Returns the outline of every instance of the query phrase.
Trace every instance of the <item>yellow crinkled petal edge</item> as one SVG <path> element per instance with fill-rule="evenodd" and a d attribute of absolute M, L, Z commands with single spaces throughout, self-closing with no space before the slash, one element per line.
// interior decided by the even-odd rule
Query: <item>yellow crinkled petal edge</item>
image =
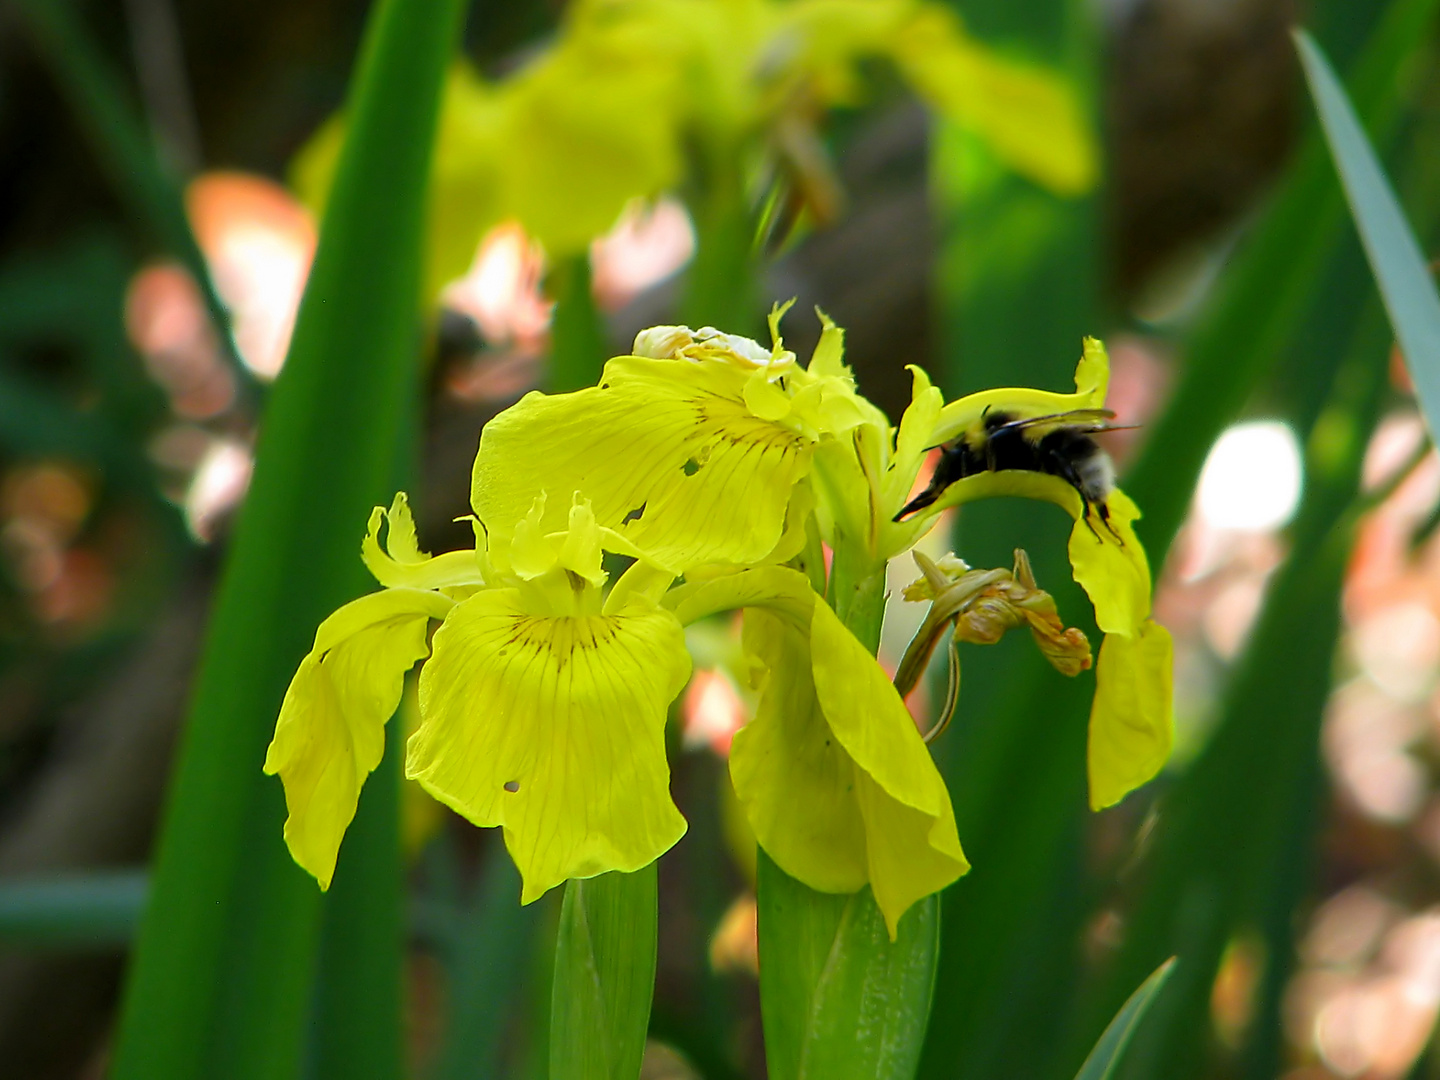
<path fill-rule="evenodd" d="M 372 510 L 362 548 L 362 561 L 379 583 L 388 588 L 434 589 L 484 583 L 481 560 L 473 549 L 445 553 L 433 558 L 419 550 L 413 519 L 405 492 L 397 492 L 390 508 L 376 507 Z M 379 538 L 381 526 L 388 522 L 386 542 L 383 548 Z"/>

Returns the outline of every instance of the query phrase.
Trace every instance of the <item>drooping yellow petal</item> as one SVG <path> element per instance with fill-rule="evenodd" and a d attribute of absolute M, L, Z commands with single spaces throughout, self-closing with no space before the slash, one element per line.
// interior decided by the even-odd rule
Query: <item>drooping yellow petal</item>
<path fill-rule="evenodd" d="M 809 668 L 809 636 L 791 622 L 760 609 L 746 612 L 744 634 L 746 651 L 762 659 L 769 671 L 754 718 L 733 737 L 729 767 L 734 787 L 758 843 L 788 874 L 821 891 L 843 893 L 858 891 L 869 880 L 866 827 L 855 793 L 857 774 L 852 759 L 834 737 L 819 706 Z"/>
<path fill-rule="evenodd" d="M 824 602 L 815 603 L 811 627 L 811 665 L 817 696 L 831 731 L 856 764 L 858 804 L 866 826 L 869 881 L 893 940 L 899 919 L 914 902 L 951 884 L 970 869 L 959 842 L 948 791 L 902 700 L 881 667 Z"/>
<path fill-rule="evenodd" d="M 431 794 L 479 826 L 503 826 L 506 844 L 524 879 L 522 902 L 530 902 L 567 878 L 641 869 L 674 844 L 686 828 L 671 799 L 663 735 L 667 707 L 689 677 L 690 663 L 679 622 L 668 612 L 638 604 L 619 615 L 537 617 L 525 610 L 518 589 L 482 591 L 457 606 L 434 636 L 434 654 L 422 673 L 420 685 L 422 724 L 408 745 L 406 774 L 420 781 Z"/>
<path fill-rule="evenodd" d="M 752 414 L 743 399 L 746 373 L 720 360 L 672 360 L 620 357 L 607 364 L 601 385 L 561 396 L 533 392 L 485 426 L 472 476 L 472 504 L 492 536 L 504 536 L 525 516 L 538 492 L 550 492 L 541 529 L 553 533 L 563 528 L 571 492 L 581 491 L 591 500 L 596 521 L 632 542 L 656 563 L 676 572 L 708 562 L 755 563 L 766 557 L 781 539 L 792 489 L 808 468 L 813 441 L 784 425 L 764 421 Z"/>
<path fill-rule="evenodd" d="M 320 626 L 312 652 L 303 659 L 287 691 L 264 765 L 265 773 L 281 776 L 288 812 L 283 835 L 295 861 L 316 878 L 323 890 L 329 887 L 343 835 L 354 815 L 362 783 L 381 761 L 384 744 L 383 728 L 398 706 L 405 673 L 427 654 L 427 620 L 442 617 L 452 604 L 440 594 L 401 589 L 372 594 L 342 607 Z"/>
<path fill-rule="evenodd" d="M 1099 628 L 1108 634 L 1134 635 L 1149 615 L 1151 608 L 1151 576 L 1145 551 L 1133 529 L 1133 522 L 1141 516 L 1135 504 L 1124 492 L 1116 489 L 1107 496 L 1108 526 L 1100 521 L 1094 511 L 1077 519 L 1069 541 L 1069 555 L 1075 580 L 1083 587 L 1091 599 Z"/>
<path fill-rule="evenodd" d="M 1133 638 L 1110 633 L 1102 644 L 1096 669 L 1097 686 L 1089 726 L 1088 766 L 1091 807 L 1096 810 L 1115 804 L 1131 791 L 1152 779 L 1168 760 L 1173 741 L 1172 669 L 1173 647 L 1170 633 L 1160 624 L 1147 620 Z"/>
<path fill-rule="evenodd" d="M 724 609 L 744 608 L 746 649 L 767 669 L 756 717 L 736 735 L 731 750 L 731 777 L 759 842 L 786 872 L 820 891 L 852 892 L 868 880 L 893 936 L 900 916 L 917 900 L 948 885 L 969 869 L 958 840 L 948 791 L 893 684 L 878 663 L 811 588 L 805 575 L 787 567 L 769 566 L 725 574 L 672 589 L 665 601 L 685 623 Z"/>

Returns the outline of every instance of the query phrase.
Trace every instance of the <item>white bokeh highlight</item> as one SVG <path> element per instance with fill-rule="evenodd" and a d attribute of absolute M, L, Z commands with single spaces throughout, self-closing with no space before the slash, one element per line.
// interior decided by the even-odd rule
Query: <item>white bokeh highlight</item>
<path fill-rule="evenodd" d="M 1199 513 L 1212 527 L 1262 533 L 1288 524 L 1298 506 L 1303 483 L 1301 450 L 1294 432 L 1287 424 L 1272 419 L 1239 423 L 1226 430 L 1211 449 L 1201 474 L 1197 498 Z"/>

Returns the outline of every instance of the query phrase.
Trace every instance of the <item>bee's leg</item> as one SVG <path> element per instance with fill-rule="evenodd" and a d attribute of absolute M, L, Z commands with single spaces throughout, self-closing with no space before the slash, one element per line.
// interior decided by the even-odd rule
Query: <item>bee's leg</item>
<path fill-rule="evenodd" d="M 1095 501 L 1090 498 L 1085 489 L 1083 480 L 1071 461 L 1061 453 L 1053 451 L 1048 454 L 1048 463 L 1054 474 L 1072 486 L 1081 499 L 1083 508 L 1083 520 L 1098 542 L 1104 544 L 1103 540 L 1091 519 L 1092 513 L 1099 519 L 1102 526 L 1120 547 L 1124 547 L 1123 539 L 1110 523 L 1108 506 L 1102 501 Z"/>
<path fill-rule="evenodd" d="M 1080 497 L 1082 504 L 1082 519 L 1095 537 L 1098 543 L 1104 543 L 1091 520 L 1093 504 L 1085 492 L 1083 481 L 1071 462 L 1064 454 L 1051 450 L 1045 455 L 1045 462 L 1049 467 L 1047 471 L 1069 484 Z M 1108 529 L 1107 512 L 1102 506 L 1094 511 Z"/>
<path fill-rule="evenodd" d="M 1106 530 L 1121 548 L 1125 547 L 1124 540 L 1110 522 L 1110 514 L 1107 503 L 1102 502 L 1093 504 L 1096 513 Z M 1087 516 L 1091 505 L 1087 499 Z"/>

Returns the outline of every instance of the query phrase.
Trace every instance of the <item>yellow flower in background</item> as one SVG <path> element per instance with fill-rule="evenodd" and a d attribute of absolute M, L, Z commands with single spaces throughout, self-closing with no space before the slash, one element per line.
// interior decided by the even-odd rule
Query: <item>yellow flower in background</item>
<path fill-rule="evenodd" d="M 1098 155 L 1072 86 L 1053 71 L 1000 56 L 971 38 L 950 9 L 926 0 L 572 0 L 554 42 L 514 74 L 490 83 L 462 64 L 451 71 L 440 119 L 432 190 L 428 296 L 465 270 L 485 229 L 515 218 L 556 257 L 585 251 L 590 241 L 608 231 L 631 200 L 653 198 L 693 177 L 705 183 L 723 169 L 744 180 L 764 156 L 777 159 L 821 218 L 833 213 L 836 194 L 817 129 L 830 108 L 860 104 L 864 96 L 863 63 L 888 61 L 928 106 L 986 142 L 1004 164 L 1063 195 L 1082 193 L 1094 185 Z M 295 161 L 292 178 L 303 199 L 318 211 L 322 207 L 344 134 L 338 117 L 323 128 Z"/>
<path fill-rule="evenodd" d="M 527 903 L 568 878 L 640 869 L 683 836 L 685 824 L 669 795 L 663 734 L 668 706 L 690 677 L 681 624 L 642 588 L 616 588 L 602 597 L 601 549 L 635 551 L 600 527 L 582 499 L 573 501 L 565 528 L 548 534 L 539 527 L 546 499 L 542 495 L 502 550 L 453 552 L 431 559 L 420 554 L 403 494 L 388 512 L 376 508 L 365 544 L 365 560 L 386 589 L 345 605 L 322 625 L 287 694 L 264 768 L 284 781 L 289 816 L 284 834 L 296 861 L 328 888 L 343 835 L 355 811 L 360 787 L 381 758 L 384 726 L 397 706 L 405 672 L 426 654 L 429 620 L 442 620 L 420 682 L 420 725 L 408 742 L 405 772 L 430 794 L 479 826 L 500 826 L 524 882 L 522 900 Z M 378 543 L 381 523 L 389 523 L 387 551 Z"/>

